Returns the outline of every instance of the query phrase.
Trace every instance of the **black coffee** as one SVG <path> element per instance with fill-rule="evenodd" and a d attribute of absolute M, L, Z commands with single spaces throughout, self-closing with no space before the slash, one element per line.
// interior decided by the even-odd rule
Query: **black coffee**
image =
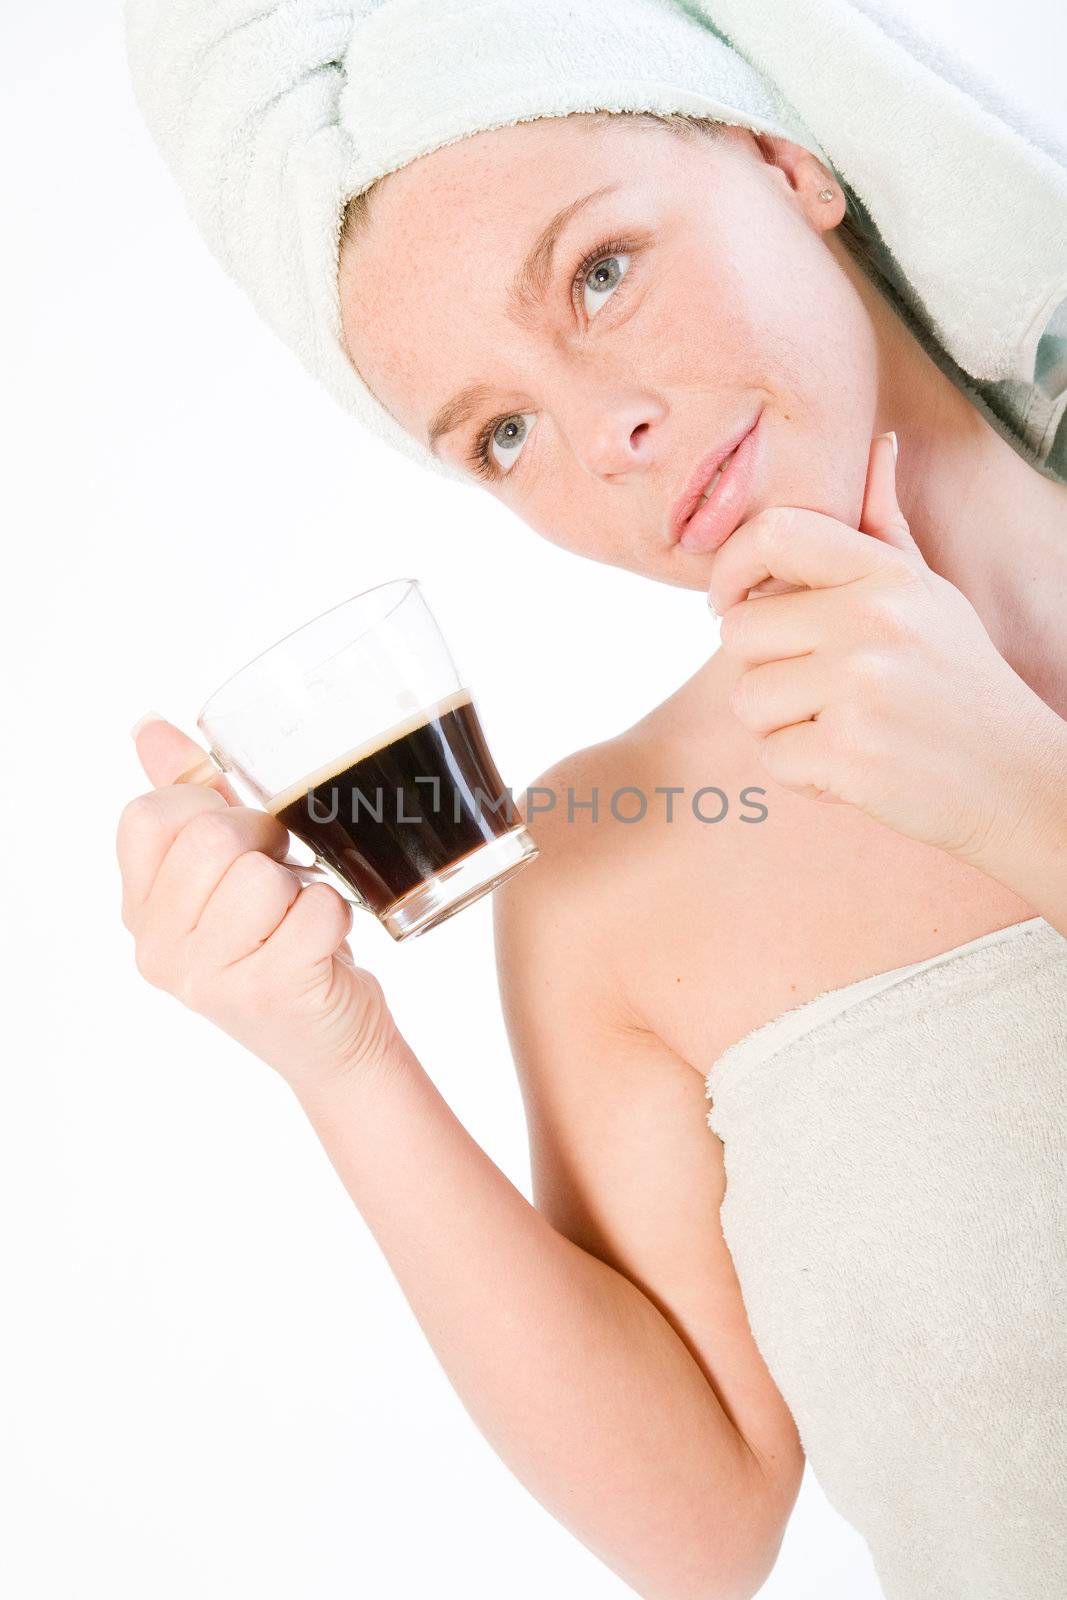
<path fill-rule="evenodd" d="M 356 889 L 378 915 L 410 890 L 479 847 L 520 825 L 522 820 L 494 764 L 468 690 L 461 690 L 381 737 L 384 742 L 349 753 L 324 772 L 315 773 L 271 800 L 268 808 L 324 862 Z"/>

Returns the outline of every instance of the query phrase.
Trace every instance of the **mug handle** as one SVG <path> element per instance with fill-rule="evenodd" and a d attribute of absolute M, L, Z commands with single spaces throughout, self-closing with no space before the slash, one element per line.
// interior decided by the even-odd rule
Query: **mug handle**
<path fill-rule="evenodd" d="M 311 864 L 304 864 L 287 857 L 281 863 L 296 875 L 305 885 L 309 883 L 325 882 L 344 898 L 350 901 L 355 907 L 373 913 L 372 909 L 356 888 L 334 870 L 317 860 Z"/>
<path fill-rule="evenodd" d="M 369 912 L 373 910 L 357 889 L 333 870 L 319 861 L 309 865 L 294 860 L 288 855 L 281 863 L 291 871 L 304 883 L 325 882 L 358 908 Z M 227 769 L 211 753 L 173 780 L 174 783 L 208 783 Z"/>

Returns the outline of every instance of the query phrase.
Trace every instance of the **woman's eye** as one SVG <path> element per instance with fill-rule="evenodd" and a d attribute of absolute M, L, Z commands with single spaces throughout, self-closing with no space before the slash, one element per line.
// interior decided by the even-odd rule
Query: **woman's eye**
<path fill-rule="evenodd" d="M 491 448 L 494 459 L 503 472 L 507 472 L 515 462 L 532 429 L 536 414 L 516 414 L 500 421 L 492 433 Z"/>
<path fill-rule="evenodd" d="M 600 258 L 585 276 L 584 287 L 586 297 L 585 308 L 588 315 L 595 316 L 596 310 L 610 295 L 621 281 L 628 267 L 630 258 L 627 253 Z M 592 302 L 588 297 L 592 295 Z"/>
<path fill-rule="evenodd" d="M 517 413 L 488 424 L 476 440 L 467 459 L 469 465 L 478 476 L 492 480 L 495 466 L 503 476 L 507 474 L 518 459 L 536 421 L 536 413 Z M 586 315 L 592 318 L 603 303 L 618 287 L 629 268 L 632 254 L 602 242 L 596 255 L 587 256 L 574 275 L 571 292 L 573 299 L 580 285 L 584 290 Z"/>

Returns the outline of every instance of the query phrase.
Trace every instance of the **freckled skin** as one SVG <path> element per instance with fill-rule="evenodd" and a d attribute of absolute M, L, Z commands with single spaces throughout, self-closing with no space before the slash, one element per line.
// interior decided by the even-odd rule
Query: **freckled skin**
<path fill-rule="evenodd" d="M 470 426 L 443 439 L 440 451 L 462 465 L 481 426 L 525 412 L 535 419 L 519 456 L 490 483 L 471 476 L 543 537 L 578 554 L 674 585 L 706 590 L 715 553 L 688 552 L 669 538 L 670 511 L 701 458 L 764 405 L 762 447 L 749 516 L 770 505 L 795 505 L 858 525 L 872 436 L 893 427 L 901 444 L 896 495 L 927 562 L 971 598 L 1000 653 L 1045 697 L 1067 678 L 1067 644 L 1054 661 L 1066 488 L 1037 474 L 988 424 L 928 356 L 835 234 L 845 206 L 835 178 L 801 146 L 731 126 L 719 138 L 687 137 L 642 119 L 576 115 L 497 128 L 443 147 L 390 175 L 371 192 L 369 218 L 342 254 L 339 282 L 346 346 L 365 382 L 403 427 L 425 442 L 428 421 L 446 400 L 472 383 L 490 385 L 494 396 Z M 578 197 L 615 181 L 625 186 L 578 217 L 560 242 L 549 297 L 528 326 L 518 326 L 505 313 L 506 287 L 549 217 Z M 609 294 L 570 285 L 585 253 L 615 239 L 629 242 L 629 265 Z M 1021 565 L 1004 528 L 1026 540 L 1027 561 Z M 829 181 L 834 201 L 817 199 Z"/>
<path fill-rule="evenodd" d="M 682 139 L 665 129 L 574 117 L 498 129 L 442 149 L 389 177 L 373 197 L 370 227 L 346 258 L 341 278 L 347 345 L 366 382 L 405 428 L 424 438 L 427 420 L 442 402 L 470 382 L 492 382 L 501 392 L 479 424 L 514 411 L 538 414 L 518 461 L 490 488 L 543 536 L 580 554 L 684 586 L 701 587 L 709 560 L 668 543 L 669 511 L 700 457 L 763 405 L 768 405 L 761 502 L 773 503 L 777 492 L 815 495 L 837 515 L 857 515 L 876 405 L 876 343 L 864 306 L 826 237 L 843 208 L 815 200 L 826 169 L 796 145 L 787 148 L 793 177 L 767 161 L 749 131 L 730 128 L 723 140 Z M 617 180 L 626 191 L 596 202 L 560 241 L 552 293 L 535 327 L 519 328 L 505 315 L 503 289 L 543 222 L 571 198 Z M 570 297 L 571 270 L 598 242 L 633 238 L 629 266 L 612 294 Z M 458 433 L 442 442 L 442 451 L 461 461 L 464 441 Z M 797 283 L 807 283 L 814 304 L 798 317 Z"/>

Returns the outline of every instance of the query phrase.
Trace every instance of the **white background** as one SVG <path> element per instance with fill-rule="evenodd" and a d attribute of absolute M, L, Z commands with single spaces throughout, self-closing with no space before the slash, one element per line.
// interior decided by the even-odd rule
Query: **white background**
<path fill-rule="evenodd" d="M 361 433 L 268 332 L 195 235 L 131 101 L 117 8 L 103 0 L 54 0 L 48 7 L 8 4 L 0 20 L 0 185 L 4 591 L 6 1054 L 0 1127 L 3 1292 L 0 1588 L 14 1600 L 270 1600 L 568 1594 L 599 1600 L 632 1593 L 526 1493 L 474 1429 L 291 1093 L 263 1064 L 138 976 L 120 914 L 113 830 L 124 802 L 147 786 L 126 731 L 150 707 L 191 731 L 206 694 L 258 649 L 349 594 L 394 576 L 419 575 L 477 699 L 500 768 L 516 795 L 557 757 L 627 727 L 692 673 L 716 645 L 704 598 L 581 560 L 544 543 L 487 496 L 435 479 Z M 423 938 L 398 947 L 366 917 L 356 924 L 354 953 L 381 976 L 401 1028 L 462 1120 L 513 1182 L 529 1194 L 524 1122 L 497 1000 L 488 898 Z M 1054 117 L 1067 38 L 1051 44 L 1054 4 L 995 5 L 922 3 L 898 8 L 927 15 L 990 76 Z M 863 1541 L 827 1504 L 809 1471 L 765 1600 L 876 1600 L 879 1591 Z"/>

